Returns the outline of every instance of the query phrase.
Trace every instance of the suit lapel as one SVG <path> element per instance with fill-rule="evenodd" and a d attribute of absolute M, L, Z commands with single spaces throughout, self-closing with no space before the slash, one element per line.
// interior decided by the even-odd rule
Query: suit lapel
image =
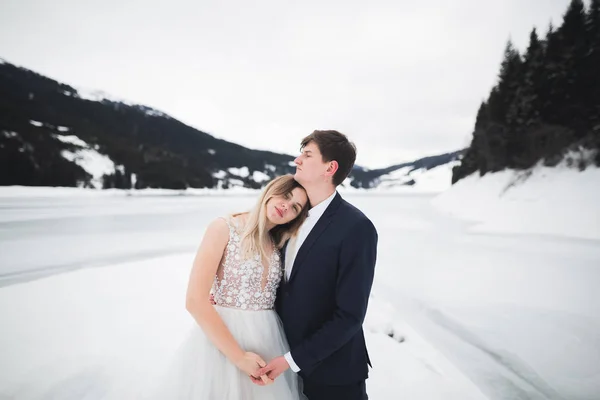
<path fill-rule="evenodd" d="M 290 240 L 288 239 L 284 244 L 281 250 L 280 251 L 280 258 L 282 263 L 285 269 L 285 259 L 287 248 L 288 245 Z"/>
<path fill-rule="evenodd" d="M 287 247 L 289 243 L 289 238 L 284 244 L 284 245 L 280 251 L 280 263 L 283 274 L 283 282 L 287 282 L 286 271 L 286 266 L 285 262 Z"/>
<path fill-rule="evenodd" d="M 320 236 L 327 228 L 332 221 L 334 215 L 341 203 L 341 197 L 338 192 L 309 234 L 298 251 L 293 265 L 291 275 L 289 281 L 291 282 L 297 273 L 302 263 L 317 240 Z"/>

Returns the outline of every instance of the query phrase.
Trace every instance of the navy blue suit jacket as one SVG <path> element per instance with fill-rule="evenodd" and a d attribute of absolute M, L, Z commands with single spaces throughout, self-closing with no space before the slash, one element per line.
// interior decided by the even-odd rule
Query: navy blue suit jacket
<path fill-rule="evenodd" d="M 375 227 L 362 212 L 341 198 L 338 192 L 332 201 L 298 250 L 289 280 L 283 280 L 278 290 L 276 309 L 281 319 L 290 347 L 292 357 L 301 370 L 300 375 L 306 380 L 325 385 L 341 385 L 350 384 L 367 379 L 369 359 L 362 326 L 373 281 L 378 237 Z"/>

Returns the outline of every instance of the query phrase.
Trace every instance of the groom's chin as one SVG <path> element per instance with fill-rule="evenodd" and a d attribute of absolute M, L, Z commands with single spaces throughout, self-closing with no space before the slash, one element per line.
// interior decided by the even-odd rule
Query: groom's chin
<path fill-rule="evenodd" d="M 294 179 L 299 183 L 302 185 L 303 183 L 302 177 L 300 175 L 299 177 L 299 172 L 297 171 L 294 175 Z"/>

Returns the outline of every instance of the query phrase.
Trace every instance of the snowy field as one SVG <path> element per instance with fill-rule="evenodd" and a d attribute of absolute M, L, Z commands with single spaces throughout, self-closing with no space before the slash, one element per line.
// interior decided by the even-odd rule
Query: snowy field
<path fill-rule="evenodd" d="M 527 179 L 510 172 L 467 179 L 441 195 L 407 191 L 341 194 L 371 217 L 380 233 L 379 254 L 374 288 L 365 327 L 374 366 L 367 384 L 371 399 L 600 399 L 600 205 L 600 173 L 593 169 L 584 172 L 539 170 Z M 34 188 L 0 188 L 0 355 L 0 399 L 49 398 L 53 399 L 132 398 L 149 390 L 193 322 L 184 309 L 185 286 L 194 252 L 209 221 L 220 215 L 246 209 L 253 203 L 255 195 L 241 190 L 235 193 L 197 192 L 190 195 L 166 191 L 134 193 Z"/>

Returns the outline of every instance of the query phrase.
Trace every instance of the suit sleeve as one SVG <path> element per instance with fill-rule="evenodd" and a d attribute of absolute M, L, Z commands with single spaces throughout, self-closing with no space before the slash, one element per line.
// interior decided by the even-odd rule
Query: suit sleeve
<path fill-rule="evenodd" d="M 325 359 L 348 342 L 361 328 L 365 317 L 369 297 L 373 281 L 376 258 L 378 236 L 375 228 L 371 222 L 366 218 L 359 221 L 348 233 L 342 244 L 339 257 L 338 274 L 336 284 L 335 310 L 331 317 L 318 331 L 291 350 L 292 358 L 304 373 L 309 373 Z"/>

